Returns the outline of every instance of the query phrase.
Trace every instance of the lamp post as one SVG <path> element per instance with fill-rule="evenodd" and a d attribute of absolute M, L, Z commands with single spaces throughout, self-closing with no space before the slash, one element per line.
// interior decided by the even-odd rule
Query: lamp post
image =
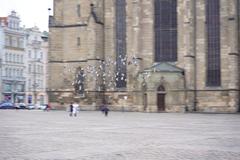
<path fill-rule="evenodd" d="M 18 85 L 17 80 L 13 80 L 12 83 L 12 90 L 11 88 L 12 93 L 11 98 L 12 98 L 12 102 L 15 104 L 16 103 L 17 91 L 18 91 L 17 88 L 17 83 Z"/>
<path fill-rule="evenodd" d="M 37 59 L 33 61 L 33 80 L 34 82 L 32 86 L 33 88 L 34 102 L 35 106 L 37 103 L 37 90 L 39 86 L 39 84 L 37 82 L 37 71 L 36 67 L 37 69 L 37 64 L 38 62 L 41 63 L 40 59 Z"/>
<path fill-rule="evenodd" d="M 34 81 L 33 87 L 34 91 L 33 89 L 34 93 L 34 104 L 37 104 L 37 88 L 39 85 L 35 82 Z"/>
<path fill-rule="evenodd" d="M 2 92 L 2 88 L 3 90 L 2 85 L 3 87 L 2 82 L 2 59 L 0 57 L 0 93 L 1 91 Z M 2 101 L 2 93 L 1 93 L 0 94 L 1 94 L 0 97 L 0 101 Z"/>

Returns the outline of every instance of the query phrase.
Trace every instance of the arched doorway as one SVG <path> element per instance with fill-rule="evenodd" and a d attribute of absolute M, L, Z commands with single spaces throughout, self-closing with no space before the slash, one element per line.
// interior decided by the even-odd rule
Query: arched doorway
<path fill-rule="evenodd" d="M 165 94 L 166 94 L 164 86 L 161 85 L 159 86 L 157 92 L 158 90 L 157 95 L 157 103 L 158 111 L 160 112 L 165 111 Z"/>

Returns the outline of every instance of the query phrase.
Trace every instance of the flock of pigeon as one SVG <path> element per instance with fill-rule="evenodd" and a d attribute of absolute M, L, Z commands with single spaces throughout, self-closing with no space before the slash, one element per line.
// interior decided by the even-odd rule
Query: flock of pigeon
<path fill-rule="evenodd" d="M 64 65 L 64 69 L 61 75 L 62 76 L 70 81 L 71 81 L 73 86 L 78 86 L 80 91 L 83 87 L 84 82 L 96 82 L 96 86 L 98 86 L 98 90 L 101 90 L 103 85 L 113 90 L 117 85 L 118 81 L 119 82 L 127 81 L 126 68 L 128 64 L 128 66 L 133 65 L 135 68 L 136 66 L 135 71 L 139 72 L 139 68 L 140 62 L 135 56 L 128 58 L 127 56 L 123 56 L 119 55 L 117 61 L 110 58 L 107 58 L 105 61 L 101 60 L 97 61 L 94 65 L 90 64 L 87 65 L 82 67 L 76 66 L 76 63 L 65 63 Z M 116 70 L 111 66 L 116 66 Z M 74 78 L 70 76 L 68 75 L 74 75 Z M 148 78 L 151 75 L 147 75 Z M 79 67 L 78 69 L 76 68 Z"/>

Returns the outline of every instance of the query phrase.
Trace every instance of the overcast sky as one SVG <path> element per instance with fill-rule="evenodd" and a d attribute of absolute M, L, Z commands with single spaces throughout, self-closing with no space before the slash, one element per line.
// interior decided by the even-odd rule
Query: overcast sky
<path fill-rule="evenodd" d="M 41 31 L 48 31 L 48 17 L 49 13 L 48 8 L 54 9 L 53 8 L 53 0 L 0 0 L 0 17 L 5 17 L 10 14 L 12 10 L 15 10 L 20 17 L 21 19 L 21 26 L 26 25 L 24 26 L 28 28 L 36 26 L 35 25 L 39 27 Z M 52 16 L 52 9 L 50 13 Z"/>

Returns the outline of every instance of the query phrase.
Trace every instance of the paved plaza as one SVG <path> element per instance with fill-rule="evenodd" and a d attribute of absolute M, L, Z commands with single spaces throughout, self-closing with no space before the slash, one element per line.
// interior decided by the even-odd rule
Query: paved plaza
<path fill-rule="evenodd" d="M 206 114 L 174 113 L 145 113 L 123 112 L 110 112 L 109 116 L 105 117 L 101 112 L 91 111 L 93 112 L 84 111 L 80 112 L 78 117 L 69 117 L 67 112 L 61 111 L 54 111 L 46 112 L 42 111 L 14 110 L 0 110 L 0 160 L 240 160 L 240 114 Z"/>

